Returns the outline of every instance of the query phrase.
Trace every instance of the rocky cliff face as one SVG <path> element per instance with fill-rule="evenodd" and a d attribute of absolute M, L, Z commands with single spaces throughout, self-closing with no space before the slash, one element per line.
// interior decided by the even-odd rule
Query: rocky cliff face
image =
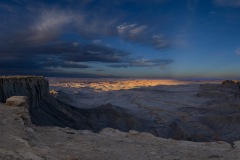
<path fill-rule="evenodd" d="M 0 102 L 6 102 L 6 99 L 12 96 L 25 96 L 29 97 L 29 110 L 31 117 L 32 122 L 38 125 L 57 126 L 66 127 L 66 126 L 79 129 L 89 129 L 90 127 L 88 124 L 87 120 L 81 113 L 73 111 L 72 109 L 58 101 L 49 94 L 49 86 L 48 82 L 44 77 L 28 76 L 5 76 L 0 78 Z"/>
<path fill-rule="evenodd" d="M 29 97 L 29 100 L 30 110 L 38 108 L 39 103 L 40 101 L 43 97 L 48 95 L 49 86 L 48 82 L 44 77 L 26 76 L 11 76 L 7 77 L 0 77 L 0 102 L 5 102 L 7 98 L 11 97 L 12 96 L 25 96 Z"/>
<path fill-rule="evenodd" d="M 0 102 L 5 103 L 7 98 L 14 96 L 25 96 L 29 97 L 29 110 L 32 122 L 37 125 L 44 126 L 53 126 L 68 127 L 76 129 L 89 129 L 95 132 L 99 131 L 106 127 L 110 127 L 122 130 L 123 131 L 127 131 L 131 129 L 141 130 L 140 120 L 134 119 L 134 117 L 126 113 L 125 111 L 115 107 L 106 105 L 107 106 L 101 106 L 94 109 L 84 109 L 76 108 L 72 106 L 66 104 L 54 98 L 49 92 L 49 86 L 48 82 L 44 77 L 26 76 L 11 76 L 9 77 L 0 77 Z"/>

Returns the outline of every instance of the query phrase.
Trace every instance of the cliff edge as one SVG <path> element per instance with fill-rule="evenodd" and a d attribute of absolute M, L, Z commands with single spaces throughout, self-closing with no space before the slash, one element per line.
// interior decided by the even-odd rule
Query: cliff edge
<path fill-rule="evenodd" d="M 2 76 L 0 79 L 0 102 L 5 103 L 7 98 L 14 96 L 27 96 L 29 100 L 29 110 L 32 122 L 37 125 L 44 126 L 51 126 L 70 127 L 80 129 L 89 129 L 91 128 L 88 123 L 86 118 L 80 113 L 73 110 L 68 106 L 60 102 L 53 97 L 49 93 L 49 86 L 48 82 L 44 77 L 38 76 Z"/>
<path fill-rule="evenodd" d="M 5 103 L 7 98 L 14 96 L 27 96 L 29 100 L 29 111 L 31 118 L 32 123 L 41 126 L 48 126 L 69 127 L 75 129 L 88 129 L 97 132 L 101 131 L 104 128 L 109 127 L 121 130 L 122 131 L 128 131 L 132 129 L 143 131 L 142 126 L 143 122 L 139 119 L 137 119 L 133 116 L 126 113 L 124 109 L 113 106 L 110 104 L 103 105 L 92 109 L 85 109 L 77 108 L 61 102 L 52 96 L 49 92 L 49 85 L 48 81 L 44 77 L 38 76 L 4 76 L 0 78 L 0 102 Z"/>
<path fill-rule="evenodd" d="M 48 92 L 49 86 L 48 82 L 44 77 L 30 76 L 1 76 L 0 79 L 0 102 L 6 102 L 6 99 L 12 96 L 25 96 L 29 97 L 29 104 L 31 107 L 29 108 L 30 110 L 38 108 L 40 100 L 45 96 L 48 96 Z"/>

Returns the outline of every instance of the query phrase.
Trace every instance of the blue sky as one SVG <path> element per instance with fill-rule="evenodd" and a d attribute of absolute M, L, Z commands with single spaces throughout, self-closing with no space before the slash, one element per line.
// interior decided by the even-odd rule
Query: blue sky
<path fill-rule="evenodd" d="M 240 0 L 113 0 L 109 1 L 105 0 L 43 0 L 39 1 L 25 0 L 0 0 L 0 16 L 1 20 L 0 27 L 0 74 L 4 75 L 23 74 L 29 74 L 62 77 L 120 77 L 143 78 L 240 78 Z"/>

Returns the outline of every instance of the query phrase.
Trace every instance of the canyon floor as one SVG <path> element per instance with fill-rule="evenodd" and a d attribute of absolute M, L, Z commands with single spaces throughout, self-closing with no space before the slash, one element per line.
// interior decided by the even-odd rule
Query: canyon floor
<path fill-rule="evenodd" d="M 1 101 L 0 106 L 0 159 L 9 160 L 16 159 L 51 160 L 60 159 L 75 160 L 82 159 L 91 160 L 96 159 L 100 160 L 111 159 L 117 160 L 128 159 L 171 159 L 219 159 L 234 160 L 240 158 L 240 83 L 229 81 L 225 83 L 204 81 L 147 80 L 122 80 L 70 79 L 50 79 L 50 95 L 47 81 L 42 77 L 3 77 L 0 82 L 0 97 Z"/>
<path fill-rule="evenodd" d="M 108 159 L 117 160 L 127 159 L 132 160 L 147 160 L 164 159 L 168 160 L 179 159 L 190 159 L 194 160 L 211 159 L 211 160 L 218 159 L 234 160 L 240 158 L 240 141 L 236 141 L 233 146 L 224 142 L 192 142 L 167 139 L 156 137 L 148 133 L 140 133 L 135 131 L 123 132 L 113 129 L 107 128 L 98 133 L 94 133 L 87 130 L 76 130 L 67 128 L 51 127 L 41 127 L 33 125 L 27 117 L 23 118 L 26 113 L 23 113 L 21 107 L 8 106 L 4 104 L 0 104 L 0 159 L 9 160 L 57 160 L 55 159 L 64 160 L 95 160 L 93 159 L 104 160 Z"/>
<path fill-rule="evenodd" d="M 109 105 L 122 110 L 138 120 L 127 122 L 128 128 L 119 126 L 114 127 L 127 132 L 129 128 L 140 131 L 148 132 L 160 137 L 201 142 L 219 141 L 223 141 L 231 143 L 236 140 L 240 140 L 240 92 L 239 86 L 230 84 L 222 85 L 220 81 L 188 81 L 166 80 L 107 80 L 61 79 L 50 79 L 50 88 L 55 91 L 55 97 L 62 102 L 69 104 L 76 107 L 89 109 L 104 105 Z M 97 119 L 104 122 L 104 118 Z M 109 121 L 115 121 L 116 120 L 109 119 Z"/>

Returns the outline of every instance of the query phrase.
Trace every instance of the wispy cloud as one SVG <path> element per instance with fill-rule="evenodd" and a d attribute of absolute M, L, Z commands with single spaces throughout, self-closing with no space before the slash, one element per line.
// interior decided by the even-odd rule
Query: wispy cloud
<path fill-rule="evenodd" d="M 118 64 L 113 64 L 108 66 L 115 68 L 120 68 L 137 67 L 156 67 L 156 66 L 164 68 L 165 67 L 171 64 L 172 62 L 173 64 L 173 60 L 169 59 L 157 59 L 153 60 L 143 59 L 136 59 L 134 60 L 130 60 L 130 61 Z"/>
<path fill-rule="evenodd" d="M 60 36 L 64 27 L 68 24 L 73 21 L 74 15 L 71 13 L 66 12 L 56 9 L 42 9 L 38 17 L 32 26 L 30 26 L 30 30 L 31 34 L 28 40 L 31 42 L 46 42 L 53 40 L 59 36 Z"/>
<path fill-rule="evenodd" d="M 240 48 L 239 48 L 234 52 L 238 55 L 240 55 Z"/>
<path fill-rule="evenodd" d="M 165 48 L 168 47 L 169 44 L 162 34 L 154 34 L 152 33 L 150 28 L 146 25 L 142 25 L 132 24 L 123 23 L 123 24 L 117 26 L 117 30 L 120 37 L 126 40 L 146 45 L 152 45 L 154 48 L 159 49 Z"/>
<path fill-rule="evenodd" d="M 49 66 L 53 67 L 54 68 L 59 68 L 57 67 L 66 68 L 72 68 L 81 69 L 90 68 L 90 66 L 85 64 L 83 64 L 80 62 L 67 61 L 61 60 L 63 61 L 59 61 L 59 62 L 54 64 L 54 63 L 51 62 L 53 61 L 49 62 Z M 47 66 L 46 63 L 45 61 L 45 66 Z"/>
<path fill-rule="evenodd" d="M 173 61 L 169 59 L 159 59 L 151 60 L 143 59 L 140 59 L 136 60 L 130 61 L 130 66 L 135 67 L 146 67 L 161 66 L 165 66 L 170 64 L 174 62 Z"/>
<path fill-rule="evenodd" d="M 146 32 L 147 26 L 145 25 L 139 26 L 136 24 L 129 24 L 126 23 L 122 24 L 118 26 L 117 27 L 117 28 L 119 35 L 123 37 L 123 38 L 136 39 L 134 38 L 144 35 L 142 34 L 146 34 L 147 30 Z"/>
<path fill-rule="evenodd" d="M 0 9 L 11 13 L 16 13 L 15 9 L 14 8 L 14 7 L 4 4 L 1 4 L 0 2 Z"/>
<path fill-rule="evenodd" d="M 94 44 L 102 44 L 102 41 L 98 39 L 95 39 L 91 42 Z"/>
<path fill-rule="evenodd" d="M 217 5 L 221 6 L 236 7 L 240 7 L 240 0 L 214 0 L 214 3 Z"/>
<path fill-rule="evenodd" d="M 49 6 L 47 7 L 43 5 L 36 9 L 36 5 L 32 5 L 26 12 L 27 17 L 21 16 L 12 16 L 8 22 L 0 24 L 0 29 L 4 29 L 6 34 L 10 33 L 10 35 L 7 35 L 4 39 L 10 42 L 11 40 L 12 45 L 16 45 L 26 43 L 29 45 L 33 45 L 47 43 L 52 41 L 57 40 L 67 31 L 71 30 L 71 32 L 77 34 L 82 37 L 89 39 L 95 42 L 94 40 L 104 36 L 113 37 L 119 37 L 125 40 L 128 40 L 139 44 L 151 46 L 157 49 L 166 48 L 169 44 L 168 42 L 161 33 L 153 32 L 152 28 L 146 25 L 142 25 L 122 23 L 120 18 L 116 18 L 115 16 L 108 16 L 99 14 L 99 15 L 94 12 L 84 10 L 79 10 L 68 8 L 63 8 L 55 6 Z M 90 1 L 86 1 L 86 4 L 91 3 Z M 7 29 L 5 26 L 11 27 Z M 156 3 L 159 1 L 153 1 Z M 26 23 L 21 23 L 23 21 Z"/>

